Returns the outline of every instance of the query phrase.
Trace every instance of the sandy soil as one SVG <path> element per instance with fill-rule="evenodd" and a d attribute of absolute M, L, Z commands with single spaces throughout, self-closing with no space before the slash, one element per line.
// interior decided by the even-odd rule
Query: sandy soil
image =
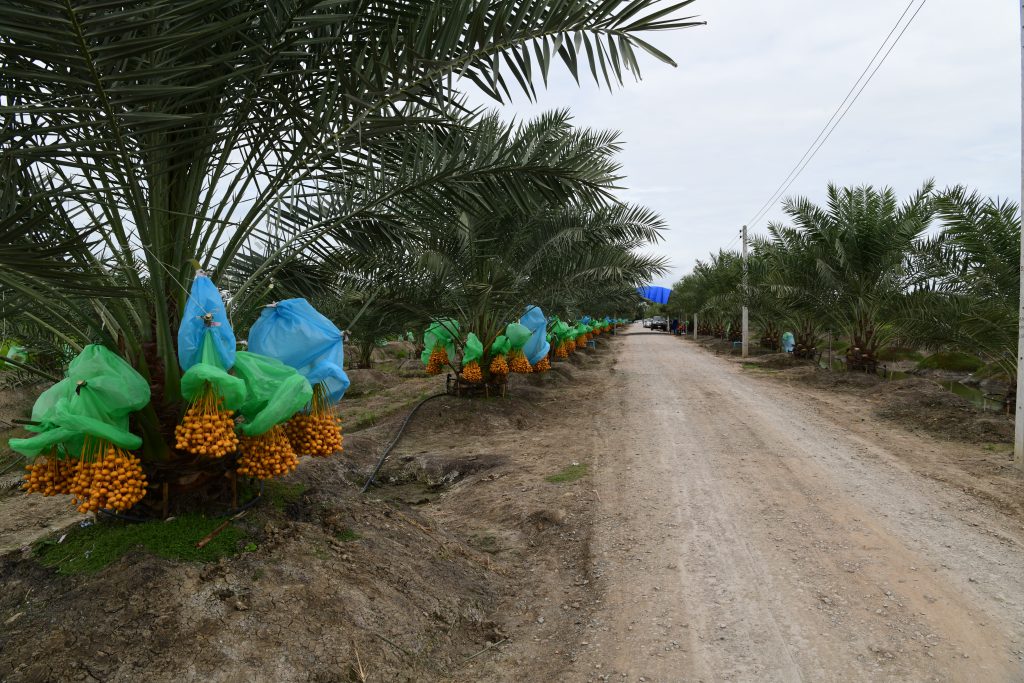
<path fill-rule="evenodd" d="M 567 661 L 546 656 L 528 661 L 538 631 L 540 618 L 544 643 L 563 652 L 576 640 L 579 615 L 551 596 L 579 603 L 586 599 L 591 489 L 585 480 L 555 484 L 545 480 L 588 453 L 576 444 L 579 430 L 613 355 L 604 343 L 539 377 L 514 377 L 509 398 L 485 400 L 442 398 L 426 403 L 380 475 L 382 484 L 364 495 L 358 492 L 384 444 L 389 442 L 407 411 L 387 414 L 443 387 L 444 378 L 411 377 L 346 402 L 347 426 L 361 410 L 368 428 L 347 432 L 343 457 L 307 460 L 284 483 L 305 485 L 301 498 L 278 509 L 268 502 L 235 523 L 255 549 L 207 565 L 165 560 L 137 550 L 92 575 L 63 576 L 39 565 L 29 548 L 0 556 L 0 681 L 361 681 L 475 681 L 497 672 L 531 671 L 539 681 L 559 680 Z M 27 540 L 43 531 L 31 511 L 19 506 L 37 499 L 21 495 L 1 502 L 0 511 Z"/>
<path fill-rule="evenodd" d="M 569 359 L 544 376 L 514 377 L 510 399 L 437 399 L 423 406 L 368 496 L 358 489 L 410 403 L 439 389 L 444 380 L 366 375 L 367 390 L 349 404 L 349 426 L 344 457 L 306 462 L 288 481 L 306 485 L 301 499 L 278 510 L 265 505 L 237 524 L 259 548 L 208 566 L 174 562 L 136 551 L 92 576 L 60 576 L 38 565 L 28 550 L 0 558 L 0 680 L 23 681 L 566 681 L 1023 681 L 1024 589 L 1019 580 L 1024 570 L 1024 479 L 1009 466 L 1005 450 L 911 431 L 874 415 L 894 400 L 890 387 L 850 382 L 849 386 L 750 368 L 681 339 L 637 329 Z M 25 510 L 8 532 L 39 535 L 42 513 Z M 577 481 L 553 482 L 548 478 L 577 462 L 591 471 Z M 946 414 L 965 423 L 977 417 L 952 406 Z M 357 540 L 339 540 L 347 529 L 357 533 Z"/>
<path fill-rule="evenodd" d="M 595 406 L 589 431 L 597 436 L 596 503 L 592 569 L 600 594 L 566 680 L 681 681 L 1024 680 L 1020 653 L 1024 636 L 1024 559 L 1020 516 L 948 481 L 973 479 L 970 472 L 948 473 L 944 482 L 921 471 L 949 457 L 947 444 L 866 419 L 861 412 L 839 410 L 813 389 L 786 390 L 775 380 L 747 372 L 738 364 L 665 334 L 627 334 L 604 401 Z M 1008 487 L 1019 486 L 1019 474 L 1004 472 Z"/>

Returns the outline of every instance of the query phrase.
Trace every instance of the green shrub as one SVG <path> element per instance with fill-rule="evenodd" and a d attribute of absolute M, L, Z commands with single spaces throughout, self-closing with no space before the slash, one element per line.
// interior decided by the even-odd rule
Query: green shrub
<path fill-rule="evenodd" d="M 985 366 L 984 362 L 976 356 L 958 351 L 937 352 L 918 363 L 918 369 L 929 369 L 956 372 L 976 372 Z"/>

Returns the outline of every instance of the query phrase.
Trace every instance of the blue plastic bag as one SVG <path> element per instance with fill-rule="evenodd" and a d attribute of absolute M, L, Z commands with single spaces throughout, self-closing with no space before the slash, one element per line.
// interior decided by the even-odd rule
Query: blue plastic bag
<path fill-rule="evenodd" d="M 192 284 L 178 332 L 178 356 L 181 369 L 186 371 L 200 361 L 204 339 L 208 330 L 211 332 L 212 342 L 224 369 L 230 369 L 235 364 L 236 340 L 228 319 L 224 303 L 219 291 L 207 275 L 198 272 Z"/>
<path fill-rule="evenodd" d="M 792 353 L 794 349 L 795 345 L 795 338 L 793 333 L 786 331 L 782 336 L 782 345 L 784 353 Z"/>
<path fill-rule="evenodd" d="M 251 352 L 274 358 L 294 368 L 308 380 L 311 385 L 323 383 L 329 401 L 333 403 L 340 400 L 351 383 L 344 370 L 343 336 L 341 331 L 328 319 L 316 310 L 305 298 L 284 300 L 266 307 L 250 331 L 248 341 L 248 348 Z"/>
<path fill-rule="evenodd" d="M 550 344 L 547 339 L 547 320 L 540 307 L 529 305 L 519 322 L 531 331 L 531 338 L 523 348 L 524 354 L 531 365 L 535 365 L 548 355 L 550 348 Z"/>

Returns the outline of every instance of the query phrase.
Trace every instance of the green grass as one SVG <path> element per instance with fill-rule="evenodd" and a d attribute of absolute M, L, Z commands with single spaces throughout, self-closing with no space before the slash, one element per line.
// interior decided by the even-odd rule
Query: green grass
<path fill-rule="evenodd" d="M 978 357 L 961 352 L 953 351 L 949 352 L 937 352 L 918 363 L 918 368 L 940 370 L 955 372 L 974 372 L 984 367 L 984 362 Z"/>
<path fill-rule="evenodd" d="M 334 534 L 335 538 L 343 542 L 353 542 L 358 540 L 361 538 L 360 534 L 349 528 L 346 528 Z"/>
<path fill-rule="evenodd" d="M 741 367 L 746 370 L 761 372 L 770 374 L 778 372 L 778 370 L 774 368 L 768 368 L 761 364 L 756 363 L 744 362 Z"/>
<path fill-rule="evenodd" d="M 345 421 L 345 428 L 352 433 L 373 425 L 379 420 L 381 416 L 378 412 L 371 410 L 362 410 L 348 415 Z"/>
<path fill-rule="evenodd" d="M 288 483 L 271 480 L 265 482 L 264 486 L 263 495 L 266 501 L 272 505 L 278 511 L 283 511 L 287 505 L 298 502 L 306 490 L 306 486 L 301 483 Z"/>
<path fill-rule="evenodd" d="M 587 475 L 588 471 L 588 464 L 573 463 L 561 471 L 553 475 L 546 477 L 546 481 L 553 483 L 570 483 L 578 480 Z"/>
<path fill-rule="evenodd" d="M 140 550 L 168 559 L 192 562 L 209 562 L 237 554 L 245 533 L 230 525 L 203 548 L 196 548 L 195 544 L 224 522 L 223 518 L 209 518 L 198 515 L 184 515 L 168 521 L 154 521 L 136 524 L 116 522 L 95 524 L 87 527 L 76 527 L 69 531 L 63 543 L 57 543 L 55 539 L 42 541 L 35 546 L 36 559 L 44 566 L 54 568 L 61 574 L 93 574 L 130 552 Z"/>
<path fill-rule="evenodd" d="M 912 361 L 919 362 L 924 359 L 924 355 L 917 350 L 905 348 L 885 348 L 878 352 L 877 356 L 878 360 L 891 362 L 906 361 Z"/>

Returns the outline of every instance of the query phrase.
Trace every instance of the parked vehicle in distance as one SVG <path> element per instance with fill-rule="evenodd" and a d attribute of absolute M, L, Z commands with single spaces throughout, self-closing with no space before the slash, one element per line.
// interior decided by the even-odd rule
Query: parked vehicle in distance
<path fill-rule="evenodd" d="M 645 328 L 649 328 L 651 323 L 651 319 L 647 318 L 644 318 L 642 322 L 642 326 Z"/>
<path fill-rule="evenodd" d="M 656 316 L 651 319 L 649 326 L 651 330 L 659 329 L 664 331 L 668 331 L 668 322 L 666 318 L 661 316 Z"/>

